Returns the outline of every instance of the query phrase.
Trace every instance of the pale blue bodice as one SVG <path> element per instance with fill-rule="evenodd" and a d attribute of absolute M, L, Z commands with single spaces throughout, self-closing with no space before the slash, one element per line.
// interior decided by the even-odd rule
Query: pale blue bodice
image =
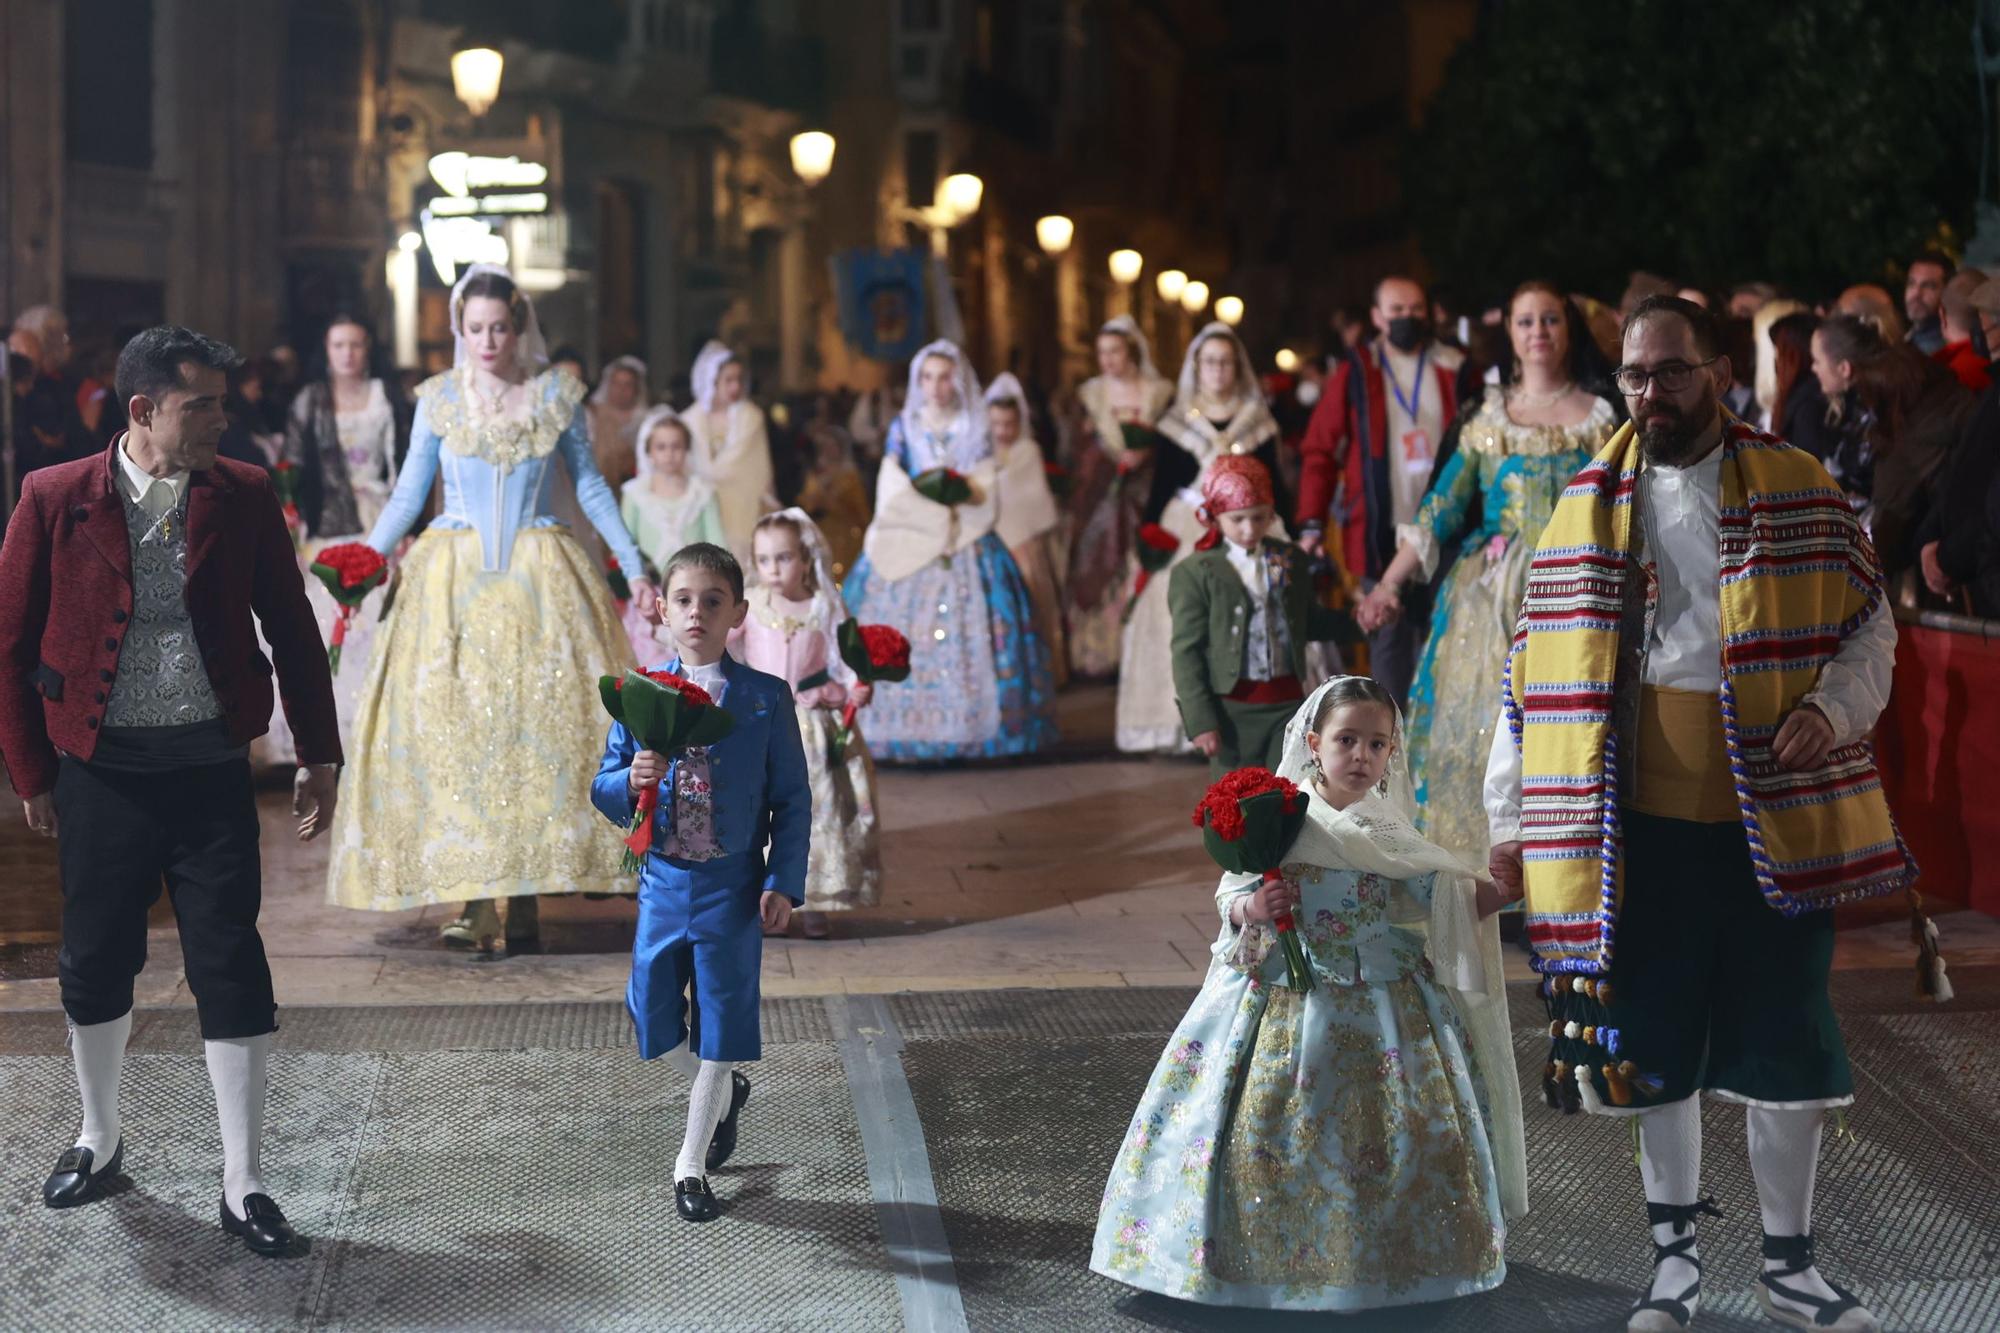
<path fill-rule="evenodd" d="M 1429 975 L 1422 933 L 1407 927 L 1427 921 L 1436 876 L 1427 874 L 1410 880 L 1391 880 L 1377 874 L 1297 862 L 1284 864 L 1283 872 L 1301 887 L 1301 905 L 1295 916 L 1298 930 L 1320 981 L 1343 987 L 1391 982 L 1417 974 Z M 1283 982 L 1283 959 L 1268 928 L 1253 927 L 1241 934 L 1226 930 L 1216 952 L 1234 967 L 1274 983 Z M 1227 916 L 1227 900 L 1218 902 Z"/>
<path fill-rule="evenodd" d="M 437 375 L 420 387 L 408 456 L 393 492 L 367 542 L 386 556 L 415 522 L 441 469 L 444 483 L 443 511 L 429 526 L 436 529 L 471 529 L 479 533 L 485 570 L 506 571 L 517 534 L 524 528 L 561 526 L 552 509 L 553 464 L 558 454 L 570 473 L 581 509 L 629 577 L 638 577 L 644 567 L 637 546 L 620 518 L 617 500 L 594 463 L 582 402 L 583 387 L 566 373 L 548 370 L 528 383 L 536 406 L 528 421 L 489 421 L 473 426 L 457 374 Z"/>

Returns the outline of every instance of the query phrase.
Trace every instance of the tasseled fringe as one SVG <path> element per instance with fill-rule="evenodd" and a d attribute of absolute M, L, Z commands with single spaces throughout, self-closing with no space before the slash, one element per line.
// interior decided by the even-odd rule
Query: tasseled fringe
<path fill-rule="evenodd" d="M 1592 1070 L 1617 1067 L 1620 1039 L 1619 1031 L 1609 1025 L 1609 984 L 1595 977 L 1559 973 L 1545 976 L 1539 989 L 1549 1017 L 1550 1054 L 1543 1071 L 1543 1098 L 1548 1107 L 1566 1114 L 1576 1114 L 1588 1105 L 1579 1086 L 1587 1086 Z"/>
<path fill-rule="evenodd" d="M 1939 946 L 1939 932 L 1935 923 L 1922 909 L 1922 896 L 1913 888 L 1907 891 L 1910 908 L 1911 939 L 1918 952 L 1916 964 L 1918 994 L 1939 1003 L 1949 1002 L 1955 996 Z"/>

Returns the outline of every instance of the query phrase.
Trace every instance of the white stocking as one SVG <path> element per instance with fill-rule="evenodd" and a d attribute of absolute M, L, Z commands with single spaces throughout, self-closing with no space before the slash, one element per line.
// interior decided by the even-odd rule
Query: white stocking
<path fill-rule="evenodd" d="M 705 1157 L 716 1128 L 731 1102 L 733 1062 L 702 1060 L 690 1091 L 685 1136 L 674 1170 L 675 1182 L 693 1178 L 706 1179 Z"/>
<path fill-rule="evenodd" d="M 1698 1099 L 1691 1097 L 1647 1111 L 1639 1116 L 1640 1166 L 1647 1203 L 1689 1207 L 1700 1199 L 1701 1127 Z M 1697 1267 L 1678 1255 L 1658 1264 L 1647 1299 L 1677 1299 L 1700 1279 Z M 1683 1227 L 1667 1222 L 1650 1227 L 1656 1245 L 1668 1245 L 1693 1232 L 1692 1219 Z M 1699 1306 L 1697 1297 L 1686 1302 L 1691 1314 Z M 1693 1258 L 1699 1251 L 1689 1250 Z"/>
<path fill-rule="evenodd" d="M 701 1061 L 692 1050 L 690 1043 L 685 1042 L 660 1056 L 662 1062 L 691 1081 L 699 1072 Z"/>
<path fill-rule="evenodd" d="M 112 1021 L 89 1025 L 72 1025 L 69 1032 L 72 1055 L 82 1106 L 82 1125 L 74 1145 L 92 1150 L 94 1170 L 103 1170 L 115 1152 L 122 1132 L 119 1098 L 123 1062 L 133 1020 L 131 1011 Z"/>
<path fill-rule="evenodd" d="M 1810 1236 L 1812 1203 L 1824 1115 L 1819 1108 L 1784 1110 L 1753 1106 L 1747 1109 L 1746 1133 L 1751 1164 L 1757 1187 L 1765 1234 L 1775 1237 Z M 1785 1286 L 1828 1301 L 1837 1298 L 1815 1267 L 1781 1280 Z M 1772 1298 L 1790 1309 L 1811 1312 L 1809 1308 L 1772 1291 Z M 1787 1267 L 1786 1260 L 1764 1260 L 1766 1273 Z"/>
<path fill-rule="evenodd" d="M 240 1219 L 244 1217 L 244 1196 L 254 1193 L 268 1193 L 261 1179 L 261 1139 L 265 1110 L 270 1033 L 251 1037 L 204 1041 L 205 1057 L 216 1099 L 224 1157 L 224 1197 L 232 1212 Z"/>

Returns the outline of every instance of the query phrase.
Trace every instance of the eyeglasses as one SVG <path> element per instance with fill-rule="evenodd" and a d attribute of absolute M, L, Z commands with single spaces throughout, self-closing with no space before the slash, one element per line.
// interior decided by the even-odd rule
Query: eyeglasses
<path fill-rule="evenodd" d="M 1715 363 L 1720 357 L 1713 357 L 1699 363 L 1671 362 L 1649 371 L 1639 367 L 1620 367 L 1613 371 L 1612 380 L 1624 396 L 1636 398 L 1644 394 L 1649 384 L 1655 384 L 1662 393 L 1673 394 L 1686 389 L 1693 379 L 1694 372 Z"/>

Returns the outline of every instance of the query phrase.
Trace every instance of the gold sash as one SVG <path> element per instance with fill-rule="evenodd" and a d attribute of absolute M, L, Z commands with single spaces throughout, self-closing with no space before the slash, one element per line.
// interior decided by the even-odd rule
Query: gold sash
<path fill-rule="evenodd" d="M 1715 694 L 1646 685 L 1641 690 L 1631 777 L 1631 791 L 1625 803 L 1631 808 L 1655 816 L 1704 823 L 1737 823 L 1743 818 L 1731 771 L 1719 697 Z"/>

